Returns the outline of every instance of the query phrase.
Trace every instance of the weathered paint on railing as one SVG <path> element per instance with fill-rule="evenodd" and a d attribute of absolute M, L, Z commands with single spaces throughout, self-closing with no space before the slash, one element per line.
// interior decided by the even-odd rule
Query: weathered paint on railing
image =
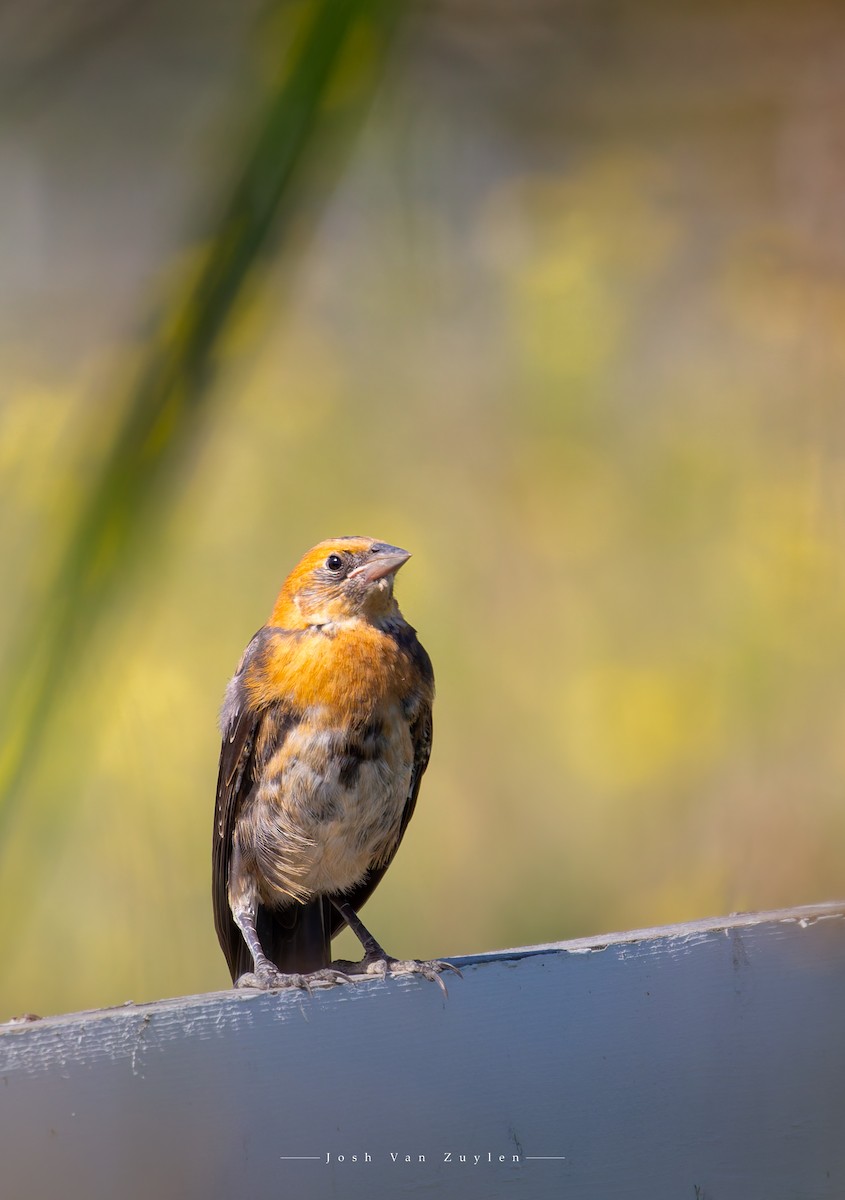
<path fill-rule="evenodd" d="M 422 979 L 392 980 L 308 994 L 221 993 L 54 1018 L 0 1030 L 0 1194 L 6 1200 L 50 1198 L 213 1198 L 458 1196 L 465 1200 L 513 1197 L 617 1200 L 840 1200 L 845 1194 L 845 905 L 828 904 L 455 959 L 465 976 L 448 978 L 449 997 Z"/>

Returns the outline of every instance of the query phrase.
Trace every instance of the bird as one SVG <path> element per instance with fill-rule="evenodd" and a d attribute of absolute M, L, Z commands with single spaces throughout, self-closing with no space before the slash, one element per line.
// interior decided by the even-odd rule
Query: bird
<path fill-rule="evenodd" d="M 225 692 L 220 721 L 222 737 L 213 835 L 212 886 L 215 928 L 235 987 L 263 989 L 328 987 L 381 975 L 419 974 L 444 986 L 440 973 L 460 970 L 448 961 L 399 960 L 386 953 L 357 915 L 392 861 L 414 811 L 431 750 L 434 677 L 431 660 L 400 611 L 393 594 L 395 575 L 411 555 L 397 546 L 368 537 L 348 536 L 323 541 L 308 551 L 285 580 L 267 623 L 252 637 Z M 346 925 L 351 928 L 364 949 L 361 962 L 331 961 L 331 939 Z"/>

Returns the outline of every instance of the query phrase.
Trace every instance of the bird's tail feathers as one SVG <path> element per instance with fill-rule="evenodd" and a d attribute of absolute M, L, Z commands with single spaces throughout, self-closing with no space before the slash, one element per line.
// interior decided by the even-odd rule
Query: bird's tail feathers
<path fill-rule="evenodd" d="M 308 973 L 328 966 L 331 961 L 330 908 L 328 901 L 316 899 L 305 905 L 297 904 L 283 910 L 273 910 L 260 906 L 257 916 L 256 927 L 260 943 L 267 957 L 284 973 Z"/>

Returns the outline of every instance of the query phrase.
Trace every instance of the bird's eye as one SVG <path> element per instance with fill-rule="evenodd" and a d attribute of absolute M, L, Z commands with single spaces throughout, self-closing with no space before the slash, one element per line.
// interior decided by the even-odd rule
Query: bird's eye
<path fill-rule="evenodd" d="M 332 554 L 328 556 L 325 564 L 328 570 L 333 572 L 337 572 L 343 567 L 343 560 L 338 554 Z"/>

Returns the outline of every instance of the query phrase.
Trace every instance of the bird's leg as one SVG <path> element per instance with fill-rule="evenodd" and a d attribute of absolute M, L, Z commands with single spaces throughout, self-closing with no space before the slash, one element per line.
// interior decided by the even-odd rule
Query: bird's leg
<path fill-rule="evenodd" d="M 235 982 L 235 988 L 253 988 L 264 990 L 283 988 L 300 988 L 310 992 L 313 987 L 328 987 L 347 981 L 342 973 L 329 967 L 306 974 L 282 972 L 266 955 L 258 935 L 256 923 L 258 900 L 256 885 L 250 873 L 245 870 L 237 835 L 234 839 L 229 873 L 228 896 L 231 914 L 243 937 L 253 959 L 253 970 L 240 975 Z"/>
<path fill-rule="evenodd" d="M 298 988 L 310 991 L 315 987 L 321 988 L 330 987 L 348 981 L 346 975 L 340 970 L 330 967 L 304 974 L 282 972 L 265 955 L 256 931 L 255 914 L 251 906 L 239 906 L 233 909 L 233 917 L 241 932 L 253 958 L 253 971 L 242 974 L 235 983 L 235 988 L 254 988 L 262 990 L 281 988 Z"/>
<path fill-rule="evenodd" d="M 233 917 L 245 940 L 253 959 L 253 971 L 242 974 L 235 983 L 235 988 L 257 988 L 263 990 L 284 987 L 306 988 L 305 976 L 297 974 L 284 974 L 267 958 L 260 943 L 256 930 L 254 909 L 250 904 L 232 905 Z"/>
<path fill-rule="evenodd" d="M 356 963 L 338 959 L 332 966 L 355 979 L 375 975 L 419 974 L 438 983 L 445 994 L 446 988 L 439 973 L 447 969 L 461 976 L 461 971 L 450 962 L 439 960 L 420 961 L 416 960 L 398 960 L 386 953 L 347 902 L 332 899 L 333 905 L 360 942 L 364 951 L 363 959 Z"/>

